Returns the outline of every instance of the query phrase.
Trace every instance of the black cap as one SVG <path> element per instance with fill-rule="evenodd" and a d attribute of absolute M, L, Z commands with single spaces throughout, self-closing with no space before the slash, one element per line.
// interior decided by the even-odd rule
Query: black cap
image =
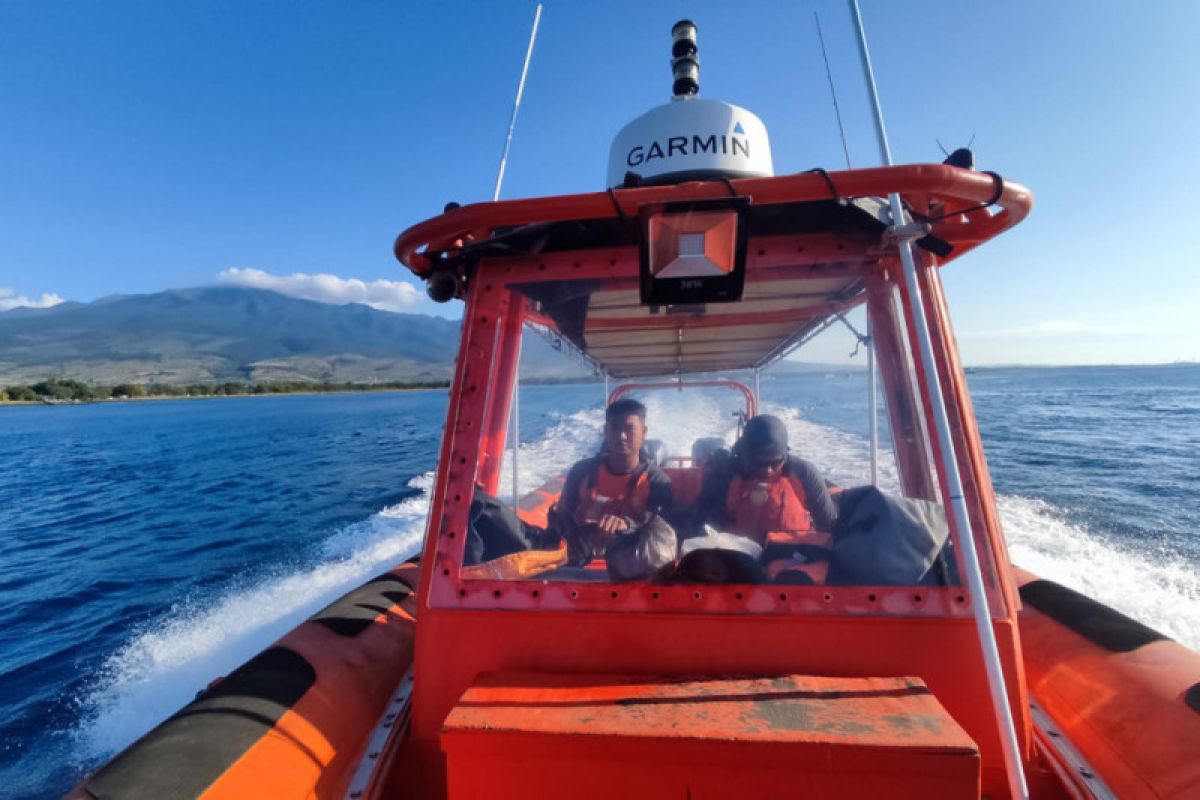
<path fill-rule="evenodd" d="M 771 415 L 760 415 L 753 418 L 747 423 L 741 438 L 736 446 L 737 454 L 748 462 L 763 463 L 779 460 L 788 454 L 788 436 L 785 424 L 778 417 Z"/>

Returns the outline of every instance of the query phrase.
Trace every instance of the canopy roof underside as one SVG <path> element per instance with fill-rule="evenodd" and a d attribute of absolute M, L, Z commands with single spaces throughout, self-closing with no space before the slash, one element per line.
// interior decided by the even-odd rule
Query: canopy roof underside
<path fill-rule="evenodd" d="M 588 292 L 581 329 L 570 321 L 560 325 L 561 313 L 543 303 L 535 303 L 532 318 L 561 334 L 600 370 L 617 379 L 697 373 L 764 366 L 824 324 L 832 314 L 850 307 L 861 291 L 862 281 L 854 276 L 782 278 L 765 273 L 748 275 L 741 302 L 677 307 L 649 307 L 641 304 L 636 286 L 605 285 Z"/>

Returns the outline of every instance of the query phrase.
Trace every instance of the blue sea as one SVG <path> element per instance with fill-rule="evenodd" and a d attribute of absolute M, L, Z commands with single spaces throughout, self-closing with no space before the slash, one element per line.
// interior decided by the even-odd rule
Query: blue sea
<path fill-rule="evenodd" d="M 310 614 L 354 586 L 415 552 L 423 536 L 428 497 L 447 400 L 445 391 L 214 399 L 0 408 L 0 741 L 0 797 L 47 798 L 60 796 L 88 771 Z M 1200 650 L 1200 365 L 1177 366 L 978 369 L 968 376 L 1014 562 L 1082 590 Z M 795 448 L 846 486 L 867 481 L 867 396 L 862 371 L 830 370 L 763 376 L 764 410 L 784 416 Z M 593 450 L 599 440 L 601 386 L 524 387 L 518 479 L 526 490 Z M 670 392 L 649 396 L 651 434 L 681 452 L 698 426 L 726 434 L 732 427 L 733 398 Z M 881 459 L 881 482 L 895 481 L 888 457 Z"/>

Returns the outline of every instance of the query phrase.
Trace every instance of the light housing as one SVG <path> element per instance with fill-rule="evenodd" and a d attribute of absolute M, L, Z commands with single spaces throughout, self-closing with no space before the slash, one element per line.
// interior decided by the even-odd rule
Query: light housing
<path fill-rule="evenodd" d="M 729 197 L 710 200 L 649 204 L 640 207 L 640 302 L 649 305 L 701 304 L 737 301 L 741 299 L 745 279 L 746 217 L 751 202 L 748 197 Z"/>

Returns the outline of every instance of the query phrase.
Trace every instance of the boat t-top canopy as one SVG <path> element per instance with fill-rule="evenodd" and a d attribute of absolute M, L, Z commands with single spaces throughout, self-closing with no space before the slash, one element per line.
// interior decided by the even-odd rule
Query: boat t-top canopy
<path fill-rule="evenodd" d="M 942 261 L 952 259 L 1016 224 L 1027 214 L 1033 202 L 1029 191 L 994 174 L 943 165 L 919 165 L 829 173 L 820 171 L 780 177 L 709 181 L 455 207 L 402 233 L 395 245 L 396 256 L 416 274 L 460 297 L 466 283 L 515 259 L 534 259 L 545 280 L 525 280 L 512 286 L 527 298 L 525 320 L 560 335 L 604 373 L 619 379 L 763 367 L 787 353 L 863 300 L 868 278 L 896 262 L 894 236 L 907 236 Z M 670 203 L 708 201 L 730 196 L 748 198 L 748 207 L 738 223 L 745 226 L 745 284 L 739 302 L 648 305 L 642 302 L 637 269 L 643 227 L 638 223 L 644 208 Z M 884 196 L 898 191 L 914 212 L 915 224 L 899 231 L 891 227 Z M 589 269 L 598 259 L 606 261 L 607 270 Z"/>

